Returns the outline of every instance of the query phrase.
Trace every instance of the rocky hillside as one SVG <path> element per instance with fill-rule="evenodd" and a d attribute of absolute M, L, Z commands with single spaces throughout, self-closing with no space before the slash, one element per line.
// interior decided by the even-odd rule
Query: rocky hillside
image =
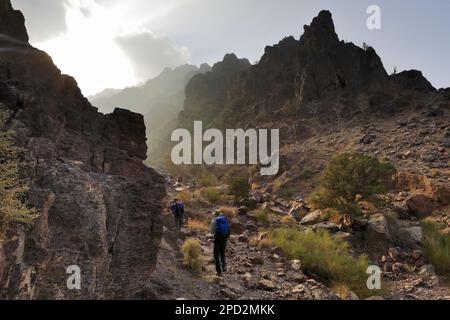
<path fill-rule="evenodd" d="M 185 178 L 171 183 L 175 194 L 188 204 L 188 223 L 182 234 L 199 240 L 203 255 L 203 274 L 211 278 L 208 286 L 189 282 L 187 287 L 200 288 L 192 294 L 177 277 L 167 278 L 177 284 L 176 296 L 204 297 L 204 291 L 223 298 L 318 299 L 333 299 L 338 289 L 329 277 L 319 276 L 326 263 L 317 263 L 319 271 L 304 268 L 270 239 L 269 230 L 289 228 L 295 234 L 322 234 L 322 230 L 334 240 L 342 239 L 347 243 L 353 256 L 368 255 L 369 263 L 381 267 L 388 288 L 381 295 L 389 299 L 449 299 L 448 270 L 448 243 L 450 227 L 450 169 L 450 89 L 435 89 L 420 71 L 412 70 L 389 75 L 373 47 L 362 48 L 338 39 L 330 11 L 322 11 L 305 29 L 299 40 L 289 37 L 266 49 L 259 63 L 251 65 L 239 61 L 234 55 L 227 55 L 222 63 L 243 68 L 226 68 L 230 72 L 221 73 L 216 70 L 194 77 L 187 86 L 184 110 L 180 113 L 179 126 L 190 129 L 194 120 L 203 120 L 204 127 L 229 128 L 279 128 L 281 133 L 280 172 L 274 177 L 260 177 L 254 166 L 238 172 L 228 166 L 211 166 L 195 172 L 189 168 L 171 167 L 172 173 Z M 395 167 L 394 188 L 373 203 L 365 199 L 353 200 L 361 215 L 352 217 L 345 212 L 313 209 L 309 197 L 319 184 L 319 178 L 334 155 L 347 152 L 356 152 L 381 160 L 388 160 Z M 230 272 L 221 279 L 215 278 L 210 254 L 211 240 L 206 234 L 212 212 L 219 208 L 229 215 L 234 233 L 230 241 Z M 251 192 L 237 204 L 228 192 L 230 174 L 234 176 L 250 174 Z M 429 245 L 430 230 L 426 230 L 427 223 L 440 226 L 433 236 L 439 240 Z M 320 258 L 320 252 L 314 257 L 302 257 L 309 262 Z M 353 294 L 339 294 L 341 298 L 356 298 Z M 440 260 L 432 256 L 441 249 Z M 173 247 L 182 246 L 181 240 Z"/>
<path fill-rule="evenodd" d="M 139 113 L 143 114 L 147 130 L 149 153 L 148 163 L 155 163 L 158 156 L 157 152 L 153 152 L 176 127 L 179 112 L 181 111 L 185 97 L 185 88 L 190 79 L 197 75 L 210 71 L 211 66 L 204 64 L 199 67 L 191 65 L 184 65 L 173 69 L 167 68 L 158 76 L 148 81 L 144 84 L 140 86 L 126 88 L 121 90 L 108 89 L 94 96 L 88 97 L 89 101 L 95 106 L 98 107 L 100 112 L 107 113 L 112 112 L 115 107 L 123 107 Z"/>
<path fill-rule="evenodd" d="M 213 72 L 193 78 L 187 86 L 184 110 L 180 114 L 179 127 L 191 128 L 193 120 L 203 120 L 204 127 L 231 128 L 279 128 L 281 136 L 281 169 L 276 179 L 263 180 L 260 176 L 254 177 L 271 191 L 273 186 L 292 188 L 302 196 L 306 196 L 315 186 L 317 177 L 331 157 L 337 153 L 347 151 L 359 151 L 391 160 L 398 170 L 414 176 L 430 185 L 441 195 L 448 194 L 449 129 L 450 89 L 437 90 L 425 79 L 420 71 L 414 70 L 388 75 L 379 56 L 372 47 L 361 48 L 351 43 L 340 41 L 336 34 L 330 11 L 322 11 L 310 24 L 304 27 L 304 33 L 298 40 L 291 36 L 284 39 L 275 45 L 266 47 L 265 52 L 259 63 L 253 66 L 247 65 L 234 73 L 232 77 Z M 223 87 L 214 94 L 206 84 L 217 87 L 214 83 L 221 83 Z M 439 176 L 432 177 L 432 170 L 441 171 Z M 441 199 L 445 204 L 449 199 Z"/>
<path fill-rule="evenodd" d="M 0 241 L 0 299 L 96 299 L 145 297 L 144 283 L 154 268 L 162 231 L 160 214 L 165 191 L 162 177 L 142 163 L 147 157 L 146 133 L 143 116 L 120 108 L 108 115 L 100 114 L 82 95 L 74 79 L 61 73 L 47 54 L 29 45 L 23 15 L 13 9 L 9 0 L 0 0 L 0 109 L 10 111 L 9 125 L 16 133 L 17 145 L 25 149 L 23 176 L 32 183 L 27 199 L 30 205 L 38 209 L 40 216 L 31 229 L 18 224 L 10 226 L 2 235 Z M 66 268 L 72 265 L 80 266 L 82 272 L 81 291 L 68 291 Z"/>

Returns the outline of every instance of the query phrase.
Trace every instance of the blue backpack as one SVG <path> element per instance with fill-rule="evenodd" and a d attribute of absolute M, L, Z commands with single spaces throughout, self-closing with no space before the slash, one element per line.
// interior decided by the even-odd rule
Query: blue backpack
<path fill-rule="evenodd" d="M 184 214 L 184 204 L 182 203 L 178 203 L 176 204 L 172 204 L 171 209 L 174 215 L 179 216 L 183 214 Z"/>
<path fill-rule="evenodd" d="M 216 221 L 216 234 L 229 237 L 230 231 L 230 225 L 227 218 L 225 216 L 221 216 L 217 218 L 216 217 L 215 223 Z"/>

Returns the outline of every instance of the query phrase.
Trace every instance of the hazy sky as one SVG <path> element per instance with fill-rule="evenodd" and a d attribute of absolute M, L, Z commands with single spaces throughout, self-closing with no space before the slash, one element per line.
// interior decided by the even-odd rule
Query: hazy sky
<path fill-rule="evenodd" d="M 406 69 L 419 69 L 437 88 L 450 86 L 450 0 L 426 0 L 313 0 L 172 0 L 12 0 L 13 6 L 24 12 L 32 44 L 48 52 L 62 71 L 76 78 L 84 94 L 89 95 L 107 88 L 120 88 L 138 83 L 156 75 L 166 67 L 173 67 L 185 63 L 200 64 L 204 62 L 213 63 L 221 59 L 225 53 L 232 52 L 253 62 L 259 60 L 265 46 L 275 44 L 285 36 L 292 35 L 298 39 L 303 32 L 303 24 L 309 24 L 322 8 L 332 11 L 337 33 L 341 39 L 360 45 L 365 42 L 374 47 L 381 57 L 388 72 L 392 72 L 395 65 L 399 71 Z M 374 4 L 381 8 L 382 30 L 370 30 L 366 27 L 367 7 Z"/>

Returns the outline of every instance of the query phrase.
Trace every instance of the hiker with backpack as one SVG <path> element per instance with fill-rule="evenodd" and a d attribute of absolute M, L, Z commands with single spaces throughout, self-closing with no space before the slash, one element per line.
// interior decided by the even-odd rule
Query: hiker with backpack
<path fill-rule="evenodd" d="M 230 236 L 231 229 L 227 217 L 223 213 L 219 212 L 215 212 L 214 217 L 211 223 L 210 228 L 210 233 L 214 235 L 214 257 L 216 268 L 217 275 L 221 276 L 223 272 L 226 272 L 226 256 L 225 254 L 227 242 Z"/>
<path fill-rule="evenodd" d="M 177 199 L 174 199 L 172 203 L 171 204 L 170 209 L 172 213 L 174 216 L 176 229 L 179 231 L 181 230 L 183 224 L 184 218 L 184 204 Z"/>

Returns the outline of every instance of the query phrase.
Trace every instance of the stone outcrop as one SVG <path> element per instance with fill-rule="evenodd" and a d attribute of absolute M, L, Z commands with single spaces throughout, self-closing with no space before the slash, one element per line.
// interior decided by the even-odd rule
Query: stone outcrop
<path fill-rule="evenodd" d="M 14 10 L 12 6 L 10 1 L 0 1 L 0 43 L 6 40 L 14 42 L 25 42 L 25 44 L 29 40 L 27 31 L 25 27 L 25 19 L 22 13 L 18 10 Z"/>
<path fill-rule="evenodd" d="M 416 91 L 425 92 L 432 92 L 436 90 L 431 84 L 423 75 L 421 71 L 415 70 L 410 70 L 408 71 L 404 71 L 397 74 L 392 75 L 391 77 L 393 81 L 399 88 L 403 90 L 412 89 Z"/>
<path fill-rule="evenodd" d="M 40 216 L 32 228 L 16 225 L 11 226 L 0 239 L 0 299 L 73 299 L 146 298 L 145 284 L 155 266 L 162 230 L 160 214 L 165 193 L 163 177 L 143 164 L 147 154 L 145 127 L 142 116 L 120 108 L 106 116 L 98 112 L 82 95 L 74 79 L 61 73 L 48 55 L 24 43 L 18 49 L 0 51 L 0 108 L 10 110 L 9 126 L 15 130 L 17 137 L 17 145 L 25 149 L 23 177 L 30 180 L 31 188 L 27 197 L 29 204 L 38 209 Z M 0 0 L 0 33 L 23 41 L 27 40 L 22 14 L 11 9 L 10 0 Z M 66 284 L 68 277 L 67 268 L 73 264 L 81 268 L 81 290 L 69 290 Z"/>
<path fill-rule="evenodd" d="M 406 204 L 409 209 L 411 214 L 419 219 L 424 219 L 432 215 L 433 214 L 434 206 L 432 200 L 427 197 L 423 195 L 415 195 L 406 200 Z"/>
<path fill-rule="evenodd" d="M 240 72 L 247 69 L 251 66 L 247 59 L 239 59 L 233 54 L 226 54 L 222 61 L 215 64 L 210 72 L 194 76 L 187 85 L 185 91 L 186 96 L 183 111 L 179 114 L 180 127 L 190 128 L 195 120 L 202 120 L 205 126 L 208 124 L 222 111 L 224 102 L 227 96 L 228 91 Z"/>

